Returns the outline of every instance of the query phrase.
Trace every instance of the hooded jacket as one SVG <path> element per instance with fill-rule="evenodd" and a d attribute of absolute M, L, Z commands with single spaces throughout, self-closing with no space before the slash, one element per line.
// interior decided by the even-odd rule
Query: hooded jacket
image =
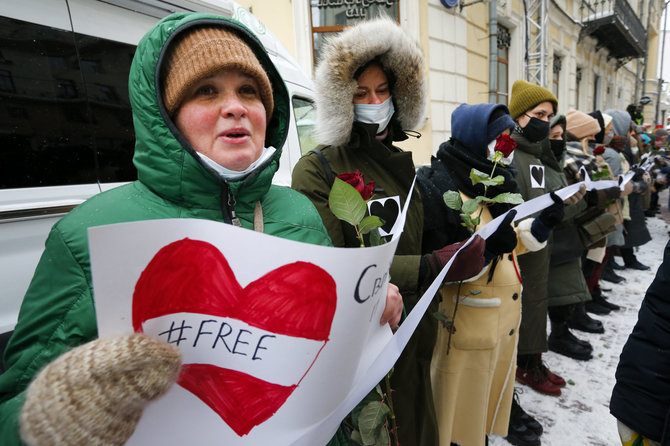
<path fill-rule="evenodd" d="M 497 256 L 478 276 L 461 284 L 456 283 L 446 284 L 441 288 L 442 299 L 438 310 L 451 317 L 458 297 L 458 309 L 454 319 L 455 333 L 439 327 L 431 366 L 432 380 L 441 444 L 484 445 L 486 434 L 507 435 L 516 368 L 516 349 L 519 323 L 521 318 L 521 284 L 518 272 L 516 254 L 528 252 L 523 243 L 518 243 L 514 252 Z M 486 158 L 487 144 L 498 134 L 514 125 L 504 105 L 482 104 L 473 105 L 463 104 L 451 116 L 452 138 L 441 145 L 429 168 L 422 167 L 418 174 L 426 212 L 424 250 L 439 249 L 442 243 L 453 243 L 467 239 L 471 233 L 461 225 L 460 212 L 447 207 L 442 196 L 449 190 L 460 192 L 463 201 L 485 193 L 483 185 L 471 186 L 470 171 L 474 168 L 490 175 L 494 164 Z M 517 192 L 513 170 L 498 164 L 494 173 L 505 178 L 503 185 L 486 188 L 486 195 L 490 198 L 504 192 Z M 488 223 L 496 216 L 508 210 L 513 205 L 499 204 L 494 206 L 480 206 L 474 215 L 480 215 L 482 226 Z M 504 111 L 498 118 L 490 119 L 496 109 Z M 472 401 L 480 402 L 473 406 Z"/>
<path fill-rule="evenodd" d="M 71 348 L 96 338 L 97 333 L 86 228 L 105 224 L 165 218 L 197 218 L 229 222 L 235 214 L 244 228 L 253 228 L 254 209 L 257 202 L 262 203 L 264 232 L 289 239 L 328 246 L 330 242 L 317 212 L 307 199 L 290 189 L 271 185 L 272 178 L 278 166 L 281 149 L 268 162 L 240 181 L 226 182 L 205 168 L 168 115 L 160 96 L 159 71 L 167 47 L 174 37 L 191 27 L 203 24 L 228 27 L 248 43 L 267 72 L 273 86 L 275 107 L 272 120 L 267 125 L 266 144 L 281 148 L 287 135 L 289 106 L 287 91 L 278 73 L 261 44 L 249 31 L 237 22 L 212 15 L 179 13 L 163 19 L 148 32 L 138 45 L 130 71 L 129 90 L 136 136 L 134 163 L 138 171 L 138 180 L 95 196 L 79 206 L 54 225 L 47 239 L 45 249 L 23 302 L 18 322 L 5 354 L 6 371 L 0 377 L 0 437 L 4 446 L 19 445 L 18 414 L 23 403 L 25 390 L 34 375 L 44 366 Z"/>
<path fill-rule="evenodd" d="M 523 286 L 522 297 L 522 318 L 519 332 L 518 355 L 524 355 L 541 353 L 547 350 L 546 324 L 547 314 L 547 285 L 551 236 L 548 241 L 548 247 L 519 257 L 519 264 Z M 543 150 L 541 143 L 531 143 L 515 128 L 511 136 L 517 142 L 517 146 L 512 164 L 518 172 L 516 178 L 522 198 L 527 201 L 543 195 L 549 191 L 546 182 L 546 168 L 541 159 Z"/>
<path fill-rule="evenodd" d="M 581 267 L 581 257 L 586 249 L 575 247 L 574 256 L 567 260 L 562 259 L 558 262 L 554 256 L 550 261 L 548 287 L 548 307 L 559 306 L 591 300 L 590 294 Z M 588 204 L 583 199 L 576 203 L 565 207 L 565 218 L 553 230 L 552 254 L 559 247 L 573 247 L 576 238 L 580 246 L 578 230 L 574 222 L 574 217 L 586 209 Z M 541 158 L 545 166 L 545 175 L 548 188 L 553 190 L 565 187 L 569 184 L 562 168 L 563 153 L 558 161 L 551 150 L 550 141 L 545 139 L 542 143 L 543 149 Z M 552 128 L 557 125 L 561 125 L 563 129 L 563 139 L 566 139 L 566 119 L 564 115 L 558 115 L 552 119 L 550 124 Z"/>
<path fill-rule="evenodd" d="M 329 169 L 336 175 L 359 170 L 367 182 L 376 181 L 373 199 L 397 196 L 403 208 L 416 173 L 411 154 L 393 146 L 393 141 L 407 139 L 403 130 L 422 125 L 426 102 L 423 59 L 419 46 L 410 41 L 398 25 L 388 19 L 381 18 L 361 23 L 342 31 L 326 48 L 315 75 L 317 116 L 316 125 L 317 140 L 323 145 L 321 152 Z M 430 364 L 438 323 L 431 313 L 438 307 L 434 304 L 426 313 L 396 364 L 391 379 L 393 402 L 401 444 L 433 446 L 438 442 L 430 380 Z M 421 247 L 423 223 L 421 195 L 415 185 L 404 228 L 390 271 L 391 281 L 400 288 L 407 311 L 411 311 L 426 284 L 420 281 Z M 325 166 L 316 153 L 310 152 L 299 160 L 293 171 L 292 187 L 305 195 L 316 205 L 335 247 L 360 247 L 353 226 L 336 218 L 328 207 L 328 198 L 333 180 L 328 174 Z M 376 139 L 378 125 L 354 122 L 353 98 L 357 88 L 356 71 L 373 59 L 379 60 L 391 81 L 391 95 L 395 109 L 384 140 Z"/>
<path fill-rule="evenodd" d="M 644 199 L 643 195 L 649 190 L 649 186 L 642 178 L 642 173 L 640 172 L 634 176 L 632 180 L 634 188 L 632 193 L 625 197 L 624 202 L 624 247 L 631 248 L 642 245 L 651 240 L 651 236 L 646 226 L 644 211 Z M 629 135 L 629 131 L 631 120 L 630 115 L 626 112 L 618 110 L 607 110 L 605 112 L 613 116 L 613 126 L 615 135 L 625 137 Z M 616 161 L 616 155 L 622 156 L 632 165 L 632 156 L 628 142 L 625 146 L 620 154 L 612 149 L 607 149 L 604 155 L 607 162 Z M 620 173 L 625 174 L 626 170 L 619 168 Z M 606 158 L 607 154 L 611 159 Z"/>

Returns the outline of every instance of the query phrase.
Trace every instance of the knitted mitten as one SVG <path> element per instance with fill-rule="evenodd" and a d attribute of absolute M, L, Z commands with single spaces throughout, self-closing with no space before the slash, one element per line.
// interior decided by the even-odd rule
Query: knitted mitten
<path fill-rule="evenodd" d="M 123 445 L 132 434 L 146 405 L 164 393 L 177 379 L 181 364 L 181 354 L 177 347 L 142 334 L 132 334 L 109 338 L 98 339 L 78 347 L 62 355 L 45 367 L 28 387 L 25 402 L 20 415 L 20 430 L 22 439 L 30 446 Z"/>

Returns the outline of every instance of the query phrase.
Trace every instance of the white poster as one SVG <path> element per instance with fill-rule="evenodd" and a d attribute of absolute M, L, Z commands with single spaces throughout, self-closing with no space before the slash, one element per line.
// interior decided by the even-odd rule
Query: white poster
<path fill-rule="evenodd" d="M 384 307 L 389 269 L 398 240 L 376 247 L 359 249 L 331 248 L 290 241 L 216 222 L 190 219 L 138 221 L 89 229 L 89 239 L 99 336 L 141 331 L 178 346 L 182 352 L 183 364 L 179 379 L 166 396 L 147 408 L 129 445 L 223 444 L 228 445 L 291 444 L 301 438 L 304 444 L 325 444 L 335 431 L 341 419 L 328 417 L 340 405 L 392 337 L 390 327 L 378 325 Z"/>

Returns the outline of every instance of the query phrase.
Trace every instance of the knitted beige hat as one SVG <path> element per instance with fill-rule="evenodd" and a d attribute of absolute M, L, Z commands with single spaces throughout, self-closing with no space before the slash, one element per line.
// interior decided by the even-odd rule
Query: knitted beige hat
<path fill-rule="evenodd" d="M 236 69 L 251 76 L 257 81 L 261 100 L 265 108 L 268 122 L 272 115 L 274 104 L 271 84 L 265 71 L 251 49 L 240 37 L 229 31 L 219 27 L 215 28 L 209 27 L 186 31 L 177 43 L 173 43 L 164 68 L 163 95 L 164 102 L 169 114 L 173 115 L 181 104 L 188 89 L 200 80 L 223 69 Z"/>
<path fill-rule="evenodd" d="M 40 372 L 28 388 L 19 419 L 21 438 L 28 446 L 100 446 L 123 445 L 133 433 L 145 406 L 151 401 L 164 394 L 177 379 L 181 365 L 181 354 L 177 347 L 143 334 L 131 334 L 110 338 L 101 338 L 78 347 L 58 357 Z"/>
<path fill-rule="evenodd" d="M 509 105 L 510 116 L 515 120 L 526 111 L 533 108 L 543 102 L 550 102 L 553 104 L 554 112 L 556 112 L 558 101 L 551 91 L 538 85 L 527 82 L 523 80 L 518 80 L 513 83 Z"/>
<path fill-rule="evenodd" d="M 586 137 L 597 135 L 601 130 L 600 126 L 597 120 L 587 114 L 577 110 L 572 109 L 567 112 L 566 117 L 567 125 L 566 130 L 580 140 Z"/>

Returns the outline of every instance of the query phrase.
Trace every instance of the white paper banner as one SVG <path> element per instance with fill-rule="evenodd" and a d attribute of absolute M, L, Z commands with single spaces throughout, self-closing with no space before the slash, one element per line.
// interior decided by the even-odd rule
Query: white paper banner
<path fill-rule="evenodd" d="M 240 353 L 240 361 L 268 358 L 273 369 L 283 359 L 283 368 L 290 367 L 274 376 L 256 365 L 236 366 L 244 376 L 251 376 L 263 386 L 261 405 L 249 392 L 233 395 L 239 399 L 231 403 L 230 388 L 214 389 L 225 401 L 206 401 L 209 390 L 198 381 L 197 373 L 174 386 L 161 400 L 147 408 L 129 445 L 160 444 L 164 446 L 200 443 L 235 445 L 280 444 L 300 446 L 325 445 L 346 415 L 380 382 L 396 362 L 440 286 L 457 254 L 443 269 L 395 333 L 378 323 L 385 304 L 388 271 L 401 231 L 395 232 L 393 241 L 382 246 L 356 249 L 322 247 L 285 240 L 211 221 L 177 219 L 146 221 L 105 226 L 88 229 L 99 333 L 106 336 L 130 332 L 136 327 L 143 327 L 156 334 L 168 332 L 189 338 L 191 347 L 185 355 L 186 371 L 220 366 L 233 351 Z M 282 320 L 300 313 L 301 305 L 286 313 L 280 304 L 301 297 L 292 287 L 286 296 L 274 289 L 286 275 L 283 268 L 296 268 L 299 279 L 291 286 L 301 288 L 311 298 L 311 287 L 328 275 L 335 283 L 337 303 L 327 336 L 281 332 Z M 273 323 L 262 325 L 263 318 L 252 314 L 226 314 L 226 308 L 196 311 L 174 304 L 170 313 L 153 314 L 159 300 L 174 292 L 188 297 L 211 289 L 222 290 L 216 301 L 237 303 L 229 295 L 249 301 L 267 295 L 284 298 L 269 299 L 263 314 Z M 175 280 L 178 274 L 151 274 L 153 262 L 165 261 L 158 255 L 163 248 L 181 243 L 186 239 L 208 244 L 226 260 L 225 265 L 217 256 L 174 253 L 169 259 L 182 265 L 199 264 L 191 278 Z M 212 340 L 228 340 L 227 349 L 211 360 L 201 359 L 196 340 L 198 334 Z M 554 204 L 549 193 L 515 207 L 517 221 Z M 591 190 L 609 183 L 622 187 L 631 177 L 625 177 L 617 181 L 586 181 L 555 191 L 563 200 L 573 195 L 583 183 Z M 485 239 L 496 230 L 506 213 L 476 231 Z M 308 333 L 314 309 L 297 315 L 298 325 L 304 324 Z M 233 405 L 234 413 L 217 413 L 214 408 L 224 403 Z M 224 283 L 200 283 L 222 275 L 228 278 Z M 183 333 L 170 332 L 181 325 L 194 327 Z M 408 199 L 400 216 L 403 226 L 408 208 Z M 291 327 L 297 323 L 289 319 L 284 326 Z M 248 410 L 260 405 L 265 411 Z M 471 237 L 461 249 L 471 243 Z"/>

